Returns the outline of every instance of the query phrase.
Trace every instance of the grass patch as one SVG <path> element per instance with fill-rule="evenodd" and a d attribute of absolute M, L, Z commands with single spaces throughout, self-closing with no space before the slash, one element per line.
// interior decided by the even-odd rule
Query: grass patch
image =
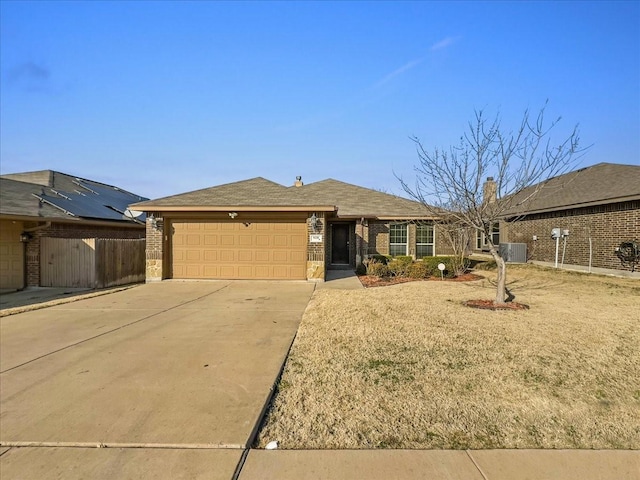
<path fill-rule="evenodd" d="M 305 314 L 284 371 L 280 387 L 258 438 L 259 447 L 278 439 L 282 448 L 310 449 L 347 448 L 451 448 L 456 449 L 513 448 L 640 448 L 640 331 L 637 318 L 638 280 L 570 274 L 527 266 L 509 268 L 510 290 L 532 309 L 525 311 L 488 311 L 465 308 L 460 301 L 473 298 L 492 298 L 495 292 L 489 280 L 467 284 L 443 282 L 413 282 L 383 288 L 347 291 L 317 290 Z"/>

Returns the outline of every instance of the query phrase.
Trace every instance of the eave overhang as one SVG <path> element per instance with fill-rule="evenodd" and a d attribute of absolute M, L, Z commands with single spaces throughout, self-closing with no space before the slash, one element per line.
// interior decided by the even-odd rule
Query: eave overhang
<path fill-rule="evenodd" d="M 145 223 L 135 223 L 131 221 L 125 220 L 120 221 L 116 220 L 106 220 L 90 219 L 79 217 L 45 217 L 20 215 L 0 214 L 0 219 L 3 220 L 30 222 L 45 222 L 69 224 L 78 225 L 78 224 L 82 225 L 103 226 L 123 228 L 136 228 L 141 230 L 145 229 Z"/>
<path fill-rule="evenodd" d="M 640 200 L 640 195 L 634 195 L 630 196 L 582 203 L 572 204 L 546 208 L 529 210 L 518 212 L 507 212 L 503 214 L 503 218 L 507 219 L 509 218 L 520 217 L 542 213 L 548 213 L 558 211 L 572 210 L 603 205 L 608 205 L 616 203 L 623 203 L 633 201 Z"/>

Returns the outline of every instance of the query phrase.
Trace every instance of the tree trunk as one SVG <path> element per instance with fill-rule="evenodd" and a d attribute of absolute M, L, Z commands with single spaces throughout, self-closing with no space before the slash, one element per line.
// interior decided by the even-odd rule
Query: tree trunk
<path fill-rule="evenodd" d="M 506 263 L 504 259 L 499 255 L 494 246 L 491 246 L 490 251 L 492 256 L 496 262 L 497 268 L 497 285 L 495 301 L 496 304 L 502 304 L 506 303 Z"/>

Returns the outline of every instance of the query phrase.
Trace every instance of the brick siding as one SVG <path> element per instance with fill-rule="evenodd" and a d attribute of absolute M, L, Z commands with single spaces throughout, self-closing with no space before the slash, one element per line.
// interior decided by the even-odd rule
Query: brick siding
<path fill-rule="evenodd" d="M 569 229 L 566 245 L 564 264 L 589 266 L 589 237 L 592 244 L 592 267 L 625 270 L 615 253 L 615 249 L 622 242 L 640 238 L 640 200 L 620 203 L 530 215 L 516 221 L 501 222 L 501 242 L 526 243 L 529 260 L 548 262 L 555 262 L 555 241 L 550 236 L 552 228 Z M 562 258 L 564 240 L 560 238 L 559 262 Z M 532 241 L 535 234 L 539 240 Z"/>

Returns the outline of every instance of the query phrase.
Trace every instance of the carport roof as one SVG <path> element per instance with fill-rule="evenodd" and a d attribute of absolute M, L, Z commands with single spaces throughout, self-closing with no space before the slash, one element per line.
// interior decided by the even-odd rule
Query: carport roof
<path fill-rule="evenodd" d="M 134 204 L 132 208 L 148 212 L 159 211 L 216 211 L 233 209 L 238 210 L 271 211 L 337 211 L 337 215 L 342 218 L 372 218 L 391 219 L 424 218 L 429 217 L 426 209 L 421 203 L 393 195 L 331 179 L 324 180 L 306 185 L 286 187 L 261 177 L 217 186 Z"/>

